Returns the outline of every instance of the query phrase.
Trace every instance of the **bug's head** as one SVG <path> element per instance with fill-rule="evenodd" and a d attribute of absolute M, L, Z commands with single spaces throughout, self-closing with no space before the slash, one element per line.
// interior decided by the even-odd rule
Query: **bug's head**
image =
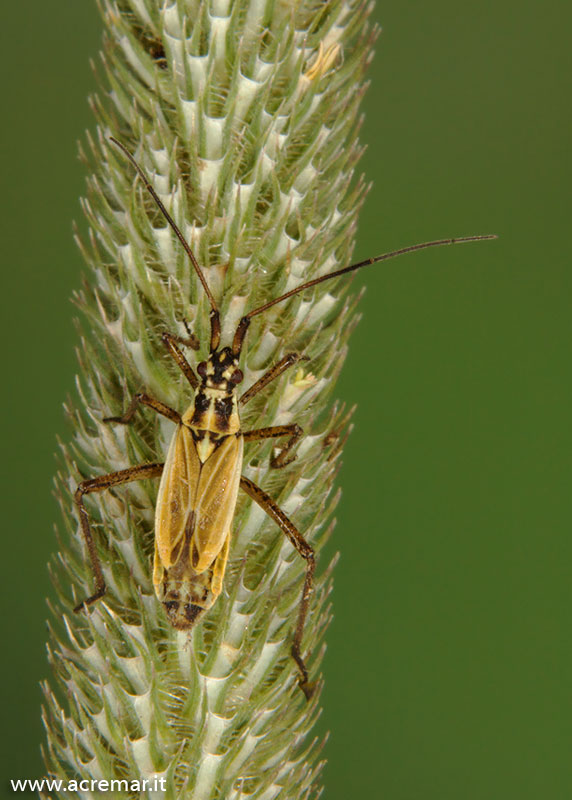
<path fill-rule="evenodd" d="M 212 352 L 207 360 L 198 364 L 197 371 L 202 381 L 202 388 L 219 389 L 231 394 L 235 388 L 242 380 L 244 376 L 238 365 L 238 358 L 233 353 L 231 348 L 227 347 Z"/>

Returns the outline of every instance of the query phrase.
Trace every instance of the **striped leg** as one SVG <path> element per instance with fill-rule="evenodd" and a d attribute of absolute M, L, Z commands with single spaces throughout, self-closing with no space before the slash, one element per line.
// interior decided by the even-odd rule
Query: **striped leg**
<path fill-rule="evenodd" d="M 289 440 L 281 451 L 278 456 L 273 456 L 270 461 L 272 468 L 282 468 L 293 462 L 296 458 L 296 454 L 290 452 L 303 435 L 303 430 L 298 424 L 288 424 L 290 425 L 276 426 L 252 430 L 243 433 L 244 442 L 257 441 L 269 438 L 277 438 L 283 436 L 290 436 Z"/>
<path fill-rule="evenodd" d="M 94 593 L 73 608 L 76 613 L 95 602 L 105 594 L 106 586 L 99 557 L 95 546 L 89 522 L 89 518 L 83 502 L 84 495 L 105 490 L 112 487 L 138 480 L 157 477 L 161 475 L 164 466 L 161 462 L 137 466 L 82 481 L 77 488 L 74 498 L 79 510 L 81 528 L 88 552 L 95 580 Z"/>
<path fill-rule="evenodd" d="M 306 573 L 291 652 L 300 672 L 299 684 L 307 699 L 311 699 L 316 684 L 310 682 L 307 667 L 301 653 L 301 648 L 303 633 L 313 587 L 315 567 L 315 551 L 284 513 L 269 496 L 259 487 L 243 475 L 240 482 L 241 487 L 277 524 L 298 552 L 306 562 Z"/>

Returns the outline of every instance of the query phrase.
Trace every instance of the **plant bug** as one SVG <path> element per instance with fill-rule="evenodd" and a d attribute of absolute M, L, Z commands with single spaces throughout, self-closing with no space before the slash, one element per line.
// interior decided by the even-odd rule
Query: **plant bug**
<path fill-rule="evenodd" d="M 267 493 L 242 474 L 243 443 L 287 437 L 286 444 L 278 456 L 272 457 L 271 467 L 284 468 L 296 458 L 293 449 L 304 433 L 298 424 L 281 425 L 246 431 L 241 430 L 239 409 L 297 362 L 308 358 L 290 351 L 240 396 L 237 390 L 244 377 L 239 365 L 243 344 L 253 317 L 313 286 L 369 265 L 425 248 L 496 238 L 491 235 L 436 240 L 399 249 L 317 277 L 250 311 L 240 320 L 230 346 L 221 347 L 221 327 L 219 311 L 203 272 L 190 247 L 141 168 L 123 144 L 110 138 L 131 163 L 187 254 L 210 303 L 210 345 L 208 359 L 199 363 L 195 373 L 179 345 L 186 344 L 197 350 L 199 344 L 192 335 L 186 340 L 166 332 L 161 336 L 164 345 L 195 393 L 193 402 L 183 414 L 144 393 L 136 394 L 123 416 L 105 418 L 106 422 L 129 424 L 140 405 L 146 406 L 175 423 L 176 427 L 165 462 L 140 465 L 82 481 L 74 494 L 95 580 L 94 593 L 76 606 L 76 612 L 100 599 L 107 590 L 84 503 L 84 496 L 136 480 L 160 477 L 155 519 L 155 548 L 153 578 L 156 596 L 163 605 L 170 623 L 178 630 L 189 630 L 201 615 L 212 606 L 221 592 L 230 546 L 232 525 L 238 493 L 241 489 L 264 510 L 279 527 L 307 564 L 291 652 L 300 674 L 299 683 L 307 698 L 311 696 L 313 688 L 301 650 L 303 633 L 313 587 L 315 564 L 314 549 Z"/>

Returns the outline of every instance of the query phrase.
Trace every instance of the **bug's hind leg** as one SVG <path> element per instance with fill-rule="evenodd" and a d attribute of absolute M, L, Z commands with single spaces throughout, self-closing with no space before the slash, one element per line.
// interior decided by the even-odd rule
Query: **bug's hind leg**
<path fill-rule="evenodd" d="M 307 667 L 301 653 L 301 646 L 305 623 L 311 596 L 313 592 L 315 565 L 315 553 L 312 547 L 268 494 L 247 478 L 243 476 L 240 481 L 240 486 L 277 524 L 297 551 L 306 560 L 306 572 L 295 632 L 291 652 L 300 672 L 299 684 L 307 699 L 311 698 L 315 688 L 315 683 L 310 682 Z"/>
<path fill-rule="evenodd" d="M 296 453 L 291 452 L 294 447 L 303 435 L 303 429 L 295 423 L 287 425 L 268 427 L 244 432 L 243 437 L 245 442 L 253 441 L 257 441 L 269 438 L 277 438 L 283 436 L 289 436 L 287 443 L 277 456 L 272 456 L 270 463 L 273 468 L 282 468 L 293 462 L 296 458 Z"/>
<path fill-rule="evenodd" d="M 84 606 L 90 605 L 105 595 L 106 587 L 100 561 L 93 538 L 89 522 L 89 518 L 83 502 L 84 495 L 105 490 L 114 486 L 124 484 L 132 481 L 161 476 L 163 469 L 163 463 L 153 463 L 137 466 L 89 479 L 81 482 L 76 490 L 74 498 L 78 507 L 82 532 L 87 548 L 95 581 L 94 592 L 75 607 L 74 612 L 80 612 Z"/>

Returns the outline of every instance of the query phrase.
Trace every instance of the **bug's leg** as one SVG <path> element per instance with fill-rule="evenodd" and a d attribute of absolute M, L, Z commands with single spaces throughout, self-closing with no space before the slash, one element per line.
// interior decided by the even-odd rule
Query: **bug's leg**
<path fill-rule="evenodd" d="M 170 334 L 171 338 L 175 341 L 196 351 L 200 349 L 200 342 L 197 336 L 191 332 L 190 328 L 186 320 L 183 320 L 183 324 L 187 333 L 187 337 L 177 336 L 179 335 Z"/>
<path fill-rule="evenodd" d="M 289 439 L 284 447 L 277 456 L 272 456 L 270 463 L 273 468 L 282 468 L 293 462 L 296 458 L 296 454 L 290 452 L 303 435 L 303 430 L 299 425 L 294 423 L 294 424 L 270 427 L 252 430 L 243 433 L 244 442 L 257 441 L 269 438 L 277 438 L 283 436 L 289 436 Z"/>
<path fill-rule="evenodd" d="M 178 346 L 177 342 L 182 342 L 181 338 L 165 331 L 162 335 L 162 340 L 172 358 L 173 358 L 187 379 L 193 389 L 196 389 L 199 385 L 199 381 L 193 370 L 181 350 Z"/>
<path fill-rule="evenodd" d="M 315 565 L 315 551 L 284 513 L 269 496 L 259 487 L 247 478 L 243 476 L 240 481 L 240 486 L 277 524 L 297 551 L 306 560 L 306 572 L 295 633 L 291 652 L 300 672 L 300 686 L 309 701 L 315 688 L 315 684 L 309 682 L 308 670 L 301 653 L 301 646 L 305 622 L 313 589 Z"/>
<path fill-rule="evenodd" d="M 85 606 L 92 604 L 103 596 L 106 590 L 106 585 L 89 523 L 89 518 L 83 502 L 84 495 L 105 490 L 111 487 L 137 480 L 157 477 L 161 475 L 163 468 L 163 463 L 153 463 L 133 467 L 82 481 L 76 490 L 74 498 L 78 507 L 82 532 L 87 547 L 95 580 L 94 593 L 74 607 L 74 612 L 78 612 Z"/>
<path fill-rule="evenodd" d="M 131 421 L 140 403 L 151 408 L 156 412 L 164 416 L 178 424 L 182 421 L 179 413 L 173 409 L 159 401 L 158 401 L 144 393 L 138 393 L 133 398 L 126 412 L 121 416 L 107 417 L 103 419 L 103 422 L 110 422 L 122 424 L 129 424 Z"/>
<path fill-rule="evenodd" d="M 239 401 L 241 405 L 245 404 L 269 384 L 281 375 L 287 369 L 300 361 L 309 361 L 308 356 L 301 355 L 297 353 L 293 352 L 287 354 L 278 362 L 274 365 L 240 397 Z"/>

